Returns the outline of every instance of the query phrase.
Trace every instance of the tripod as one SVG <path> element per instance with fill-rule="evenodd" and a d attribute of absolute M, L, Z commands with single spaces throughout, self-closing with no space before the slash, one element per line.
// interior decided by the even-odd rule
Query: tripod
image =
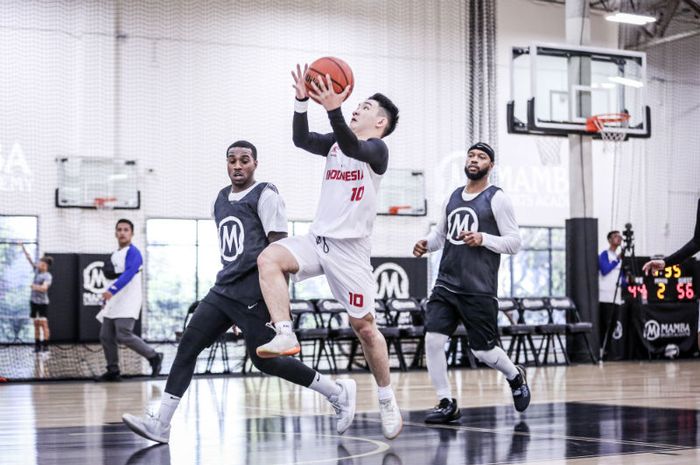
<path fill-rule="evenodd" d="M 620 286 L 621 279 L 623 272 L 628 271 L 626 278 L 629 285 L 630 280 L 629 276 L 638 276 L 637 263 L 633 235 L 630 224 L 628 223 L 624 232 L 624 245 L 623 245 L 620 258 L 621 260 L 620 268 L 617 276 L 615 289 L 612 300 L 614 308 L 610 315 L 600 352 L 600 359 L 602 360 L 606 352 L 608 342 L 612 335 L 613 325 L 617 320 L 620 306 L 616 303 L 618 292 L 622 293 Z M 627 258 L 631 264 L 631 268 L 624 265 Z"/>

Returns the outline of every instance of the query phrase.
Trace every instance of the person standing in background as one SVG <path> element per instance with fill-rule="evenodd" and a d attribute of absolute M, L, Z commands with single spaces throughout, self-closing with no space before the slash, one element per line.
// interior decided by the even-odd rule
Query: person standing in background
<path fill-rule="evenodd" d="M 160 373 L 163 357 L 163 353 L 157 352 L 133 332 L 134 326 L 140 315 L 142 303 L 142 270 L 143 260 L 140 251 L 132 243 L 134 224 L 128 219 L 119 219 L 115 228 L 115 234 L 120 248 L 111 255 L 109 264 L 105 268 L 113 267 L 113 274 L 110 268 L 108 278 L 113 276 L 117 278 L 103 294 L 104 306 L 96 318 L 101 322 L 100 339 L 104 352 L 107 364 L 107 371 L 96 380 L 111 382 L 121 380 L 119 365 L 118 344 L 124 344 L 148 360 L 152 370 L 151 376 L 156 376 Z"/>
<path fill-rule="evenodd" d="M 617 312 L 617 308 L 622 302 L 622 287 L 624 280 L 621 271 L 623 251 L 618 252 L 622 242 L 622 237 L 620 231 L 614 230 L 607 233 L 607 239 L 609 243 L 609 247 L 600 253 L 599 258 L 599 335 L 601 346 L 605 346 L 605 339 L 609 331 L 609 326 L 613 317 Z"/>
<path fill-rule="evenodd" d="M 48 351 L 48 343 L 50 336 L 50 332 L 47 318 L 49 302 L 48 291 L 52 283 L 52 276 L 49 270 L 53 262 L 53 258 L 45 255 L 36 264 L 32 259 L 24 244 L 20 243 L 25 256 L 31 266 L 34 270 L 35 274 L 31 287 L 30 306 L 30 317 L 33 321 L 35 341 L 35 354 L 44 351 Z"/>

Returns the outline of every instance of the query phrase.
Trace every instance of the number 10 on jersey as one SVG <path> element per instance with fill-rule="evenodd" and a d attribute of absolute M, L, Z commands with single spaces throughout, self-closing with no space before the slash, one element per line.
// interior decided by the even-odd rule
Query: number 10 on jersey
<path fill-rule="evenodd" d="M 351 201 L 359 201 L 362 199 L 364 192 L 364 186 L 359 186 L 361 187 L 353 187 L 352 190 Z"/>

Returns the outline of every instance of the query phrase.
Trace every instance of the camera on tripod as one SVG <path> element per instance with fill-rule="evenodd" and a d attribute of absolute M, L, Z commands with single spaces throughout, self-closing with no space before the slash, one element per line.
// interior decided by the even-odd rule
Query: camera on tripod
<path fill-rule="evenodd" d="M 626 223 L 625 228 L 622 233 L 623 238 L 622 251 L 622 256 L 626 255 L 629 256 L 634 255 L 634 232 L 632 228 L 632 223 Z"/>

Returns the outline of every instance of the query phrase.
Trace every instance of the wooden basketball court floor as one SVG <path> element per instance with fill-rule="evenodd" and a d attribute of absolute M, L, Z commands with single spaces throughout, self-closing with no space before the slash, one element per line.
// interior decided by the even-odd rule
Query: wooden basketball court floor
<path fill-rule="evenodd" d="M 436 403 L 426 370 L 392 374 L 392 382 L 405 419 L 404 431 L 395 441 L 386 440 L 381 434 L 374 383 L 368 373 L 346 374 L 358 381 L 358 413 L 352 427 L 342 437 L 335 434 L 332 410 L 318 394 L 275 378 L 258 376 L 195 378 L 174 418 L 170 445 L 156 445 L 131 433 L 119 420 L 123 412 L 137 413 L 147 408 L 156 409 L 166 380 L 132 380 L 110 384 L 87 382 L 55 382 L 0 385 L 0 464 L 87 464 L 92 465 L 175 464 L 380 464 L 384 465 L 445 464 L 675 464 L 700 464 L 700 363 L 696 361 L 668 362 L 620 362 L 607 364 L 528 368 L 528 373 L 534 402 L 523 415 L 512 408 L 509 390 L 501 375 L 490 369 L 449 371 L 464 414 L 460 421 L 450 425 L 428 426 L 423 423 L 424 411 Z"/>

